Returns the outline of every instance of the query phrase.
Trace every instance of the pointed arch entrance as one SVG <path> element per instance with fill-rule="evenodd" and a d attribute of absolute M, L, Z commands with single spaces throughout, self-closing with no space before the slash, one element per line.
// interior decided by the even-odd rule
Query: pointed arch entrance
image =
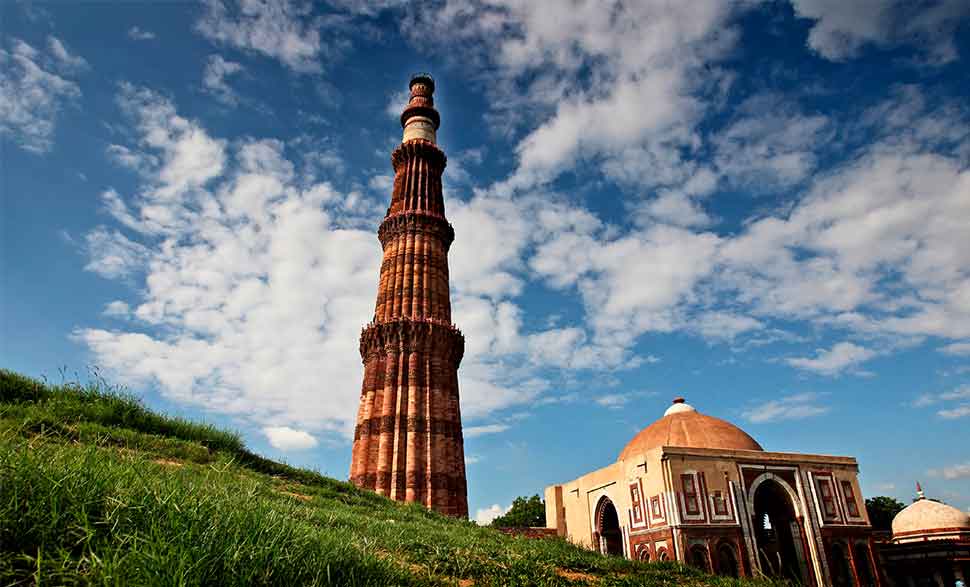
<path fill-rule="evenodd" d="M 801 527 L 796 515 L 796 511 L 789 489 L 785 487 L 774 478 L 761 478 L 755 487 L 753 499 L 754 504 L 752 524 L 759 564 L 763 573 L 768 576 L 785 579 L 798 584 L 807 584 L 806 572 L 807 567 L 800 550 L 802 545 Z"/>
<path fill-rule="evenodd" d="M 598 501 L 594 516 L 599 551 L 603 554 L 617 556 L 623 556 L 622 535 L 617 511 L 614 504 L 608 497 L 604 496 Z"/>

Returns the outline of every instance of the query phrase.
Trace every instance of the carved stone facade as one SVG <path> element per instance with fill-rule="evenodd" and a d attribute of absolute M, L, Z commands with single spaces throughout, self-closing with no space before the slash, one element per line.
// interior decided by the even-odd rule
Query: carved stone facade
<path fill-rule="evenodd" d="M 745 432 L 724 420 L 701 414 L 678 398 L 662 417 L 635 436 L 613 464 L 562 484 L 545 488 L 547 526 L 570 540 L 607 554 L 648 561 L 677 560 L 717 574 L 732 576 L 770 575 L 802 585 L 875 586 L 880 584 L 870 527 L 857 477 L 859 468 L 853 457 L 767 452 Z"/>
<path fill-rule="evenodd" d="M 360 348 L 364 373 L 349 479 L 356 485 L 400 501 L 420 503 L 448 515 L 467 518 L 467 495 L 457 372 L 464 350 L 464 337 L 451 321 L 447 252 L 456 235 L 445 217 L 441 178 L 447 158 L 434 142 L 440 119 L 433 102 L 434 81 L 424 74 L 411 78 L 411 98 L 401 117 L 405 139 L 390 157 L 395 173 L 391 204 L 377 234 L 384 250 L 374 320 L 361 331 Z"/>

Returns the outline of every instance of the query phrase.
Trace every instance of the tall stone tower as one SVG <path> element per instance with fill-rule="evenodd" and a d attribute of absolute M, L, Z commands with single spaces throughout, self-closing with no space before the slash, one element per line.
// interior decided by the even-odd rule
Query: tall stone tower
<path fill-rule="evenodd" d="M 448 515 L 467 518 L 467 497 L 457 371 L 464 349 L 464 337 L 451 321 L 447 254 L 455 233 L 445 216 L 441 179 L 447 156 L 435 145 L 440 119 L 433 102 L 434 82 L 428 74 L 417 74 L 410 80 L 410 99 L 401 116 L 403 142 L 391 155 L 395 176 L 390 206 L 377 234 L 384 250 L 374 320 L 362 330 L 360 343 L 364 372 L 349 479 L 356 485 L 400 501 L 417 502 Z"/>

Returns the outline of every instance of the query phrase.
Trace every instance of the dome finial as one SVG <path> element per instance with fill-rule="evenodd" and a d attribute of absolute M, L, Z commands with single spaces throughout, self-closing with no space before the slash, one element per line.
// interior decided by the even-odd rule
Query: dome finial
<path fill-rule="evenodd" d="M 684 398 L 680 396 L 674 398 L 671 404 L 664 413 L 664 416 L 680 413 L 689 412 L 694 412 L 695 410 L 693 407 L 686 403 Z"/>
<path fill-rule="evenodd" d="M 920 484 L 919 481 L 916 481 L 916 487 L 917 495 L 919 500 L 925 499 L 925 496 Z"/>

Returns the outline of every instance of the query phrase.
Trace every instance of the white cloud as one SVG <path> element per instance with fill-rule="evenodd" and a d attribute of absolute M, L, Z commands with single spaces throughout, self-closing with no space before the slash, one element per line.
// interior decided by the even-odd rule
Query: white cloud
<path fill-rule="evenodd" d="M 788 215 L 763 217 L 750 223 L 742 234 L 726 242 L 719 253 L 724 272 L 718 284 L 736 291 L 740 302 L 752 304 L 757 313 L 776 317 L 806 319 L 855 330 L 868 336 L 962 338 L 970 335 L 970 250 L 962 246 L 970 221 L 970 174 L 958 157 L 932 151 L 932 147 L 905 133 L 870 144 L 860 157 L 819 177 Z M 947 115 L 926 111 L 905 116 L 917 129 L 938 118 L 942 127 L 967 129 L 966 112 L 957 110 Z M 898 96 L 889 99 L 896 106 Z"/>
<path fill-rule="evenodd" d="M 146 268 L 149 252 L 147 248 L 138 242 L 133 241 L 117 230 L 110 230 L 104 227 L 98 227 L 85 236 L 86 247 L 89 258 L 85 270 L 91 271 L 107 278 L 116 278 L 125 277 Z"/>
<path fill-rule="evenodd" d="M 704 338 L 715 340 L 732 340 L 741 334 L 765 328 L 763 323 L 751 317 L 722 311 L 704 312 L 694 320 L 694 326 Z"/>
<path fill-rule="evenodd" d="M 463 435 L 467 438 L 473 438 L 484 435 L 501 433 L 507 430 L 509 426 L 505 424 L 490 424 L 486 425 L 464 427 Z"/>
<path fill-rule="evenodd" d="M 226 82 L 227 77 L 238 74 L 244 70 L 241 64 L 226 60 L 219 55 L 211 55 L 207 61 L 203 76 L 203 89 L 213 95 L 220 101 L 228 105 L 236 105 L 239 101 L 239 96 Z"/>
<path fill-rule="evenodd" d="M 507 513 L 510 509 L 512 505 L 503 507 L 498 504 L 494 504 L 489 507 L 477 510 L 473 518 L 478 525 L 485 526 L 491 523 L 496 518 Z"/>
<path fill-rule="evenodd" d="M 941 351 L 947 354 L 957 356 L 970 356 L 970 342 L 957 342 L 945 346 L 939 349 Z"/>
<path fill-rule="evenodd" d="M 815 169 L 817 162 L 816 150 L 825 146 L 831 138 L 831 124 L 824 115 L 805 115 L 776 95 L 756 95 L 738 106 L 736 118 L 712 138 L 715 150 L 714 162 L 719 171 L 733 183 L 742 185 L 749 189 L 762 190 L 792 185 L 803 180 Z"/>
<path fill-rule="evenodd" d="M 106 305 L 102 315 L 115 318 L 124 318 L 129 316 L 130 312 L 130 307 L 126 302 L 117 300 L 111 302 Z"/>
<path fill-rule="evenodd" d="M 109 188 L 101 195 L 106 211 L 135 237 L 114 229 L 100 228 L 89 235 L 91 258 L 88 268 L 108 277 L 145 276 L 123 332 L 81 327 L 74 335 L 92 351 L 98 362 L 129 383 L 155 381 L 167 397 L 270 426 L 288 426 L 313 433 L 351 434 L 355 420 L 361 373 L 357 345 L 360 327 L 372 317 L 381 252 L 372 232 L 384 208 L 354 193 L 340 194 L 327 182 L 307 184 L 285 156 L 281 141 L 245 139 L 232 144 L 212 136 L 196 122 L 181 117 L 170 102 L 150 90 L 122 84 L 118 98 L 138 135 L 135 146 L 111 152 L 139 170 L 143 184 L 130 199 Z M 466 354 L 459 372 L 463 419 L 467 423 L 541 396 L 550 385 L 535 376 L 536 365 L 529 364 L 517 306 L 506 298 L 520 288 L 516 255 L 527 239 L 507 248 L 485 246 L 479 254 L 456 243 L 451 255 L 454 289 L 454 320 L 467 336 Z M 501 223 L 511 219 L 526 236 L 528 223 L 516 215 L 513 206 L 481 200 L 453 205 L 458 241 L 471 240 L 483 229 L 502 235 Z M 508 427 L 504 424 L 480 426 L 482 433 L 496 433 Z"/>
<path fill-rule="evenodd" d="M 866 44 L 884 47 L 905 44 L 913 45 L 926 53 L 932 62 L 946 63 L 957 58 L 958 54 L 953 37 L 962 20 L 970 16 L 970 6 L 963 0 L 939 0 L 927 2 L 908 2 L 904 0 L 855 0 L 849 3 L 836 0 L 792 0 L 797 16 L 816 21 L 808 35 L 808 45 L 827 59 L 839 61 L 856 56 Z"/>
<path fill-rule="evenodd" d="M 151 167 L 157 164 L 157 158 L 147 154 L 132 150 L 123 145 L 115 144 L 110 144 L 106 149 L 106 153 L 110 159 L 122 166 L 138 172 L 145 172 L 150 171 Z"/>
<path fill-rule="evenodd" d="M 927 472 L 931 477 L 941 477 L 948 480 L 970 478 L 970 462 L 966 462 L 944 467 L 941 469 L 932 469 Z"/>
<path fill-rule="evenodd" d="M 851 369 L 864 362 L 878 356 L 876 352 L 850 342 L 841 342 L 836 344 L 830 349 L 818 349 L 816 358 L 789 358 L 784 361 L 793 367 L 829 376 L 837 375 L 846 370 Z"/>
<path fill-rule="evenodd" d="M 270 426 L 262 428 L 271 446 L 283 451 L 300 450 L 305 450 L 318 446 L 318 441 L 314 436 L 303 430 L 299 430 L 284 426 L 275 427 Z"/>
<path fill-rule="evenodd" d="M 87 61 L 80 56 L 71 54 L 61 40 L 52 36 L 48 36 L 48 44 L 50 52 L 54 57 L 59 66 L 70 72 L 78 72 L 83 71 L 89 68 Z"/>
<path fill-rule="evenodd" d="M 309 19 L 310 6 L 285 0 L 272 1 L 262 0 L 242 0 L 225 2 L 221 0 L 206 0 L 204 16 L 196 23 L 196 30 L 210 40 L 239 49 L 253 51 L 278 60 L 283 64 L 299 73 L 312 73 L 321 71 L 319 57 L 323 47 L 317 21 Z"/>
<path fill-rule="evenodd" d="M 800 393 L 750 406 L 742 411 L 742 417 L 749 422 L 758 423 L 764 423 L 807 418 L 823 414 L 829 411 L 829 406 L 819 403 L 820 397 L 817 393 Z"/>
<path fill-rule="evenodd" d="M 950 391 L 937 393 L 929 393 L 923 394 L 912 403 L 916 407 L 924 407 L 944 402 L 956 400 L 970 400 L 970 384 L 964 384 Z"/>
<path fill-rule="evenodd" d="M 127 31 L 127 35 L 130 39 L 142 41 L 147 40 L 152 40 L 156 38 L 156 34 L 148 30 L 144 30 L 137 26 L 133 26 Z"/>
<path fill-rule="evenodd" d="M 523 190 L 552 180 L 581 160 L 597 160 L 607 177 L 634 184 L 663 185 L 684 182 L 692 172 L 680 153 L 698 147 L 693 129 L 702 108 L 694 95 L 705 84 L 716 84 L 719 72 L 704 65 L 729 51 L 735 37 L 727 23 L 736 5 L 714 1 L 675 3 L 659 1 L 617 2 L 606 9 L 600 1 L 574 2 L 566 12 L 554 1 L 519 2 L 512 0 L 483 3 L 446 2 L 432 10 L 412 10 L 402 22 L 402 30 L 416 44 L 436 43 L 458 49 L 463 63 L 489 63 L 493 126 L 514 129 L 524 125 L 530 130 L 517 146 L 518 167 L 499 190 Z M 592 74 L 588 81 L 579 75 L 585 68 Z"/>
<path fill-rule="evenodd" d="M 177 229 L 182 219 L 178 214 L 183 210 L 177 204 L 210 181 L 223 173 L 226 161 L 225 141 L 212 138 L 196 123 L 179 116 L 170 102 L 153 92 L 122 82 L 118 101 L 125 112 L 134 120 L 141 135 L 141 144 L 151 152 L 141 160 L 161 162 L 154 171 L 152 192 L 148 198 L 159 200 L 156 206 L 142 206 L 142 216 L 156 231 L 168 231 Z"/>
<path fill-rule="evenodd" d="M 401 114 L 408 103 L 410 98 L 410 90 L 401 90 L 392 92 L 389 96 L 385 110 L 386 114 L 393 120 L 399 120 Z"/>
<path fill-rule="evenodd" d="M 970 416 L 970 403 L 967 403 L 951 408 L 939 410 L 936 414 L 943 419 L 956 419 Z"/>
<path fill-rule="evenodd" d="M 0 47 L 0 134 L 10 136 L 21 148 L 34 153 L 44 153 L 52 148 L 56 121 L 61 110 L 81 98 L 81 91 L 77 83 L 53 72 L 58 64 L 67 65 L 85 61 L 79 57 L 70 55 L 58 40 L 51 36 L 50 46 L 54 59 L 44 55 L 20 39 L 12 39 L 10 52 Z M 77 69 L 68 67 L 68 75 Z"/>
<path fill-rule="evenodd" d="M 630 399 L 628 395 L 619 393 L 615 394 L 605 394 L 594 399 L 595 403 L 601 406 L 613 409 L 617 409 L 623 407 Z"/>
<path fill-rule="evenodd" d="M 390 174 L 379 174 L 371 177 L 368 181 L 368 187 L 384 196 L 389 196 L 393 187 L 394 176 Z"/>

